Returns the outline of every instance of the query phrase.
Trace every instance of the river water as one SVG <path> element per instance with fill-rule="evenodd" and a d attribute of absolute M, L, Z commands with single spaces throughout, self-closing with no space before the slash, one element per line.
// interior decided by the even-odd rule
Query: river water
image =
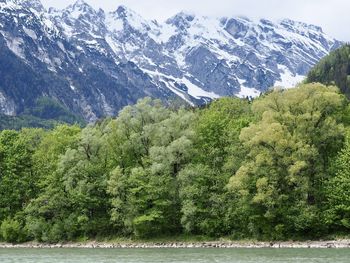
<path fill-rule="evenodd" d="M 209 248 L 203 249 L 166 249 L 161 249 L 0 249 L 0 263 L 147 263 L 167 262 L 172 263 L 185 263 L 189 262 L 202 263 L 226 263 L 230 262 L 235 263 L 274 263 L 278 262 L 283 263 L 293 262 L 312 263 L 350 263 L 350 249 L 213 249 Z"/>

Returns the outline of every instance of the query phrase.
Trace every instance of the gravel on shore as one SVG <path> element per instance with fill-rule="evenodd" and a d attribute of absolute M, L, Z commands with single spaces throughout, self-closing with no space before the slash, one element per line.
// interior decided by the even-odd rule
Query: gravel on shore
<path fill-rule="evenodd" d="M 336 240 L 334 241 L 308 241 L 300 242 L 296 241 L 276 242 L 252 242 L 230 241 L 197 242 L 147 242 L 113 243 L 105 242 L 67 243 L 49 244 L 32 242 L 20 244 L 0 243 L 0 248 L 350 248 L 350 240 Z"/>

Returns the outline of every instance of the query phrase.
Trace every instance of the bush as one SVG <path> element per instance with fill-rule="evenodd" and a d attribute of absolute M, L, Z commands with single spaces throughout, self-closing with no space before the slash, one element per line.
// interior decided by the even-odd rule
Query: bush
<path fill-rule="evenodd" d="M 0 227 L 0 233 L 4 241 L 14 243 L 21 242 L 25 241 L 26 237 L 26 234 L 20 222 L 14 219 L 8 218 L 3 221 Z"/>

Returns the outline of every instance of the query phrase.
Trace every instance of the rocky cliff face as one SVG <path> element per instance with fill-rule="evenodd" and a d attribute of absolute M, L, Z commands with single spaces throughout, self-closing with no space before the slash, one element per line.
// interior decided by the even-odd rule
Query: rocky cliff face
<path fill-rule="evenodd" d="M 90 121 L 103 116 L 116 114 L 121 107 L 134 102 L 139 98 L 147 96 L 168 100 L 178 97 L 191 104 L 201 104 L 221 96 L 255 96 L 273 86 L 277 85 L 289 87 L 302 79 L 313 65 L 332 50 L 340 46 L 340 42 L 326 35 L 319 27 L 289 20 L 285 20 L 275 23 L 264 19 L 256 22 L 241 17 L 223 18 L 200 17 L 190 14 L 180 13 L 162 23 L 146 20 L 125 6 L 120 6 L 113 12 L 108 13 L 102 10 L 96 10 L 81 0 L 63 10 L 45 9 L 38 0 L 0 0 L 0 113 L 15 115 L 34 105 L 36 100 L 41 97 L 50 97 Z"/>

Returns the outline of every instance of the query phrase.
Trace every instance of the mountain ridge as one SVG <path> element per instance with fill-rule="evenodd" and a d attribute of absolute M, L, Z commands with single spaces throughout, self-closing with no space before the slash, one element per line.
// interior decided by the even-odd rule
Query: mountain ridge
<path fill-rule="evenodd" d="M 277 23 L 262 19 L 256 22 L 240 17 L 228 17 L 214 18 L 181 12 L 163 22 L 145 19 L 125 6 L 118 6 L 114 12 L 106 12 L 101 9 L 96 10 L 84 1 L 80 0 L 64 9 L 45 9 L 39 0 L 1 0 L 0 11 L 3 15 L 0 19 L 0 39 L 4 39 L 3 46 L 18 57 L 17 58 L 37 72 L 44 72 L 49 80 L 46 88 L 40 88 L 35 97 L 51 97 L 89 121 L 93 121 L 100 117 L 114 115 L 125 105 L 135 103 L 137 99 L 146 96 L 156 97 L 165 101 L 178 97 L 192 105 L 201 104 L 222 96 L 256 96 L 275 85 L 292 86 L 303 78 L 312 66 L 331 51 L 342 45 L 342 43 L 326 35 L 320 27 L 286 19 Z M 0 112 L 12 115 L 20 113 L 22 108 L 31 106 L 34 101 L 23 102 L 20 96 L 14 98 L 6 88 L 0 86 L 0 101 L 12 101 L 14 106 L 9 111 L 9 106 L 1 105 Z M 10 74 L 3 69 L 0 76 Z"/>

